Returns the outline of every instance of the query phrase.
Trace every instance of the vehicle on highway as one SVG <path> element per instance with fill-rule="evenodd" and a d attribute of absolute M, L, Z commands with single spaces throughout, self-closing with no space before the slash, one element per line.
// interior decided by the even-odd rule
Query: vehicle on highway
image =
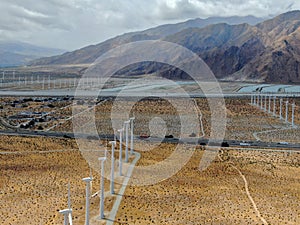
<path fill-rule="evenodd" d="M 167 139 L 171 139 L 175 137 L 172 135 L 166 135 L 165 138 Z"/>
<path fill-rule="evenodd" d="M 284 145 L 289 145 L 289 143 L 287 142 L 280 142 L 277 144 Z"/>
<path fill-rule="evenodd" d="M 229 147 L 229 143 L 227 142 L 222 142 L 221 147 Z"/>
<path fill-rule="evenodd" d="M 150 136 L 145 134 L 141 134 L 139 137 L 142 139 L 145 139 L 150 137 Z"/>
<path fill-rule="evenodd" d="M 241 141 L 240 146 L 251 146 L 251 144 L 246 142 L 242 142 Z"/>

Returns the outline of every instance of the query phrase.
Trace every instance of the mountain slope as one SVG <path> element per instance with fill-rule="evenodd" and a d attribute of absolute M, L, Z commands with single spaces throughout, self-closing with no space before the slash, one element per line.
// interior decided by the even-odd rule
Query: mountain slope
<path fill-rule="evenodd" d="M 226 24 L 211 25 L 201 29 L 196 28 L 184 30 L 176 34 L 169 36 L 165 40 L 180 44 L 188 48 L 198 54 L 210 67 L 215 74 L 217 78 L 229 80 L 252 81 L 263 81 L 275 83 L 300 83 L 300 11 L 294 11 L 283 14 L 254 26 L 244 24 L 231 26 Z M 173 77 L 179 77 L 179 74 L 174 74 Z"/>
<path fill-rule="evenodd" d="M 64 51 L 64 50 L 41 47 L 25 43 L 19 42 L 6 42 L 2 41 L 1 43 L 0 41 L 0 67 L 3 67 L 18 66 L 27 64 L 30 61 L 42 57 L 60 54 Z"/>
<path fill-rule="evenodd" d="M 35 61 L 30 65 L 55 65 L 91 63 L 101 55 L 112 48 L 125 43 L 142 40 L 155 40 L 159 39 L 179 44 L 188 48 L 200 56 L 208 65 L 219 79 L 249 81 L 255 81 L 279 83 L 300 83 L 300 11 L 292 11 L 280 15 L 274 18 L 261 22 L 256 25 L 244 23 L 233 24 L 219 23 L 221 19 L 211 18 L 205 20 L 197 19 L 173 25 L 165 25 L 140 32 L 131 33 L 119 36 L 94 46 L 89 46 L 85 48 L 59 56 L 41 59 Z M 185 79 L 188 77 L 180 71 L 165 65 L 154 63 L 145 62 L 140 64 L 127 67 L 117 74 L 132 74 L 136 75 L 156 72 L 159 71 L 162 76 L 173 79 Z M 230 18 L 235 22 L 237 19 Z"/>
<path fill-rule="evenodd" d="M 36 59 L 37 57 L 32 56 L 28 56 L 14 53 L 10 52 L 0 52 L 0 67 L 12 67 L 24 65 L 30 61 Z"/>
<path fill-rule="evenodd" d="M 227 79 L 236 80 L 245 80 L 254 79 L 261 80 L 272 83 L 300 83 L 300 11 L 295 11 L 283 14 L 273 19 L 257 25 L 258 28 L 265 32 L 264 43 L 266 48 L 264 52 L 256 57 L 241 70 L 232 75 Z"/>
<path fill-rule="evenodd" d="M 196 19 L 176 24 L 172 24 L 164 25 L 149 29 L 144 31 L 138 32 L 129 33 L 115 37 L 99 44 L 95 45 L 88 46 L 84 48 L 71 52 L 66 53 L 62 55 L 52 57 L 44 58 L 32 62 L 28 65 L 36 66 L 40 65 L 67 64 L 84 64 L 93 62 L 100 56 L 111 49 L 122 44 L 124 44 L 135 41 L 148 40 L 156 40 L 164 38 L 169 35 L 174 34 L 188 28 L 202 28 L 208 25 L 220 23 L 237 24 L 242 21 L 246 23 L 256 24 L 262 21 L 262 19 L 251 16 L 244 17 L 240 17 L 234 16 L 236 17 L 221 18 L 223 17 L 214 17 L 206 19 Z"/>

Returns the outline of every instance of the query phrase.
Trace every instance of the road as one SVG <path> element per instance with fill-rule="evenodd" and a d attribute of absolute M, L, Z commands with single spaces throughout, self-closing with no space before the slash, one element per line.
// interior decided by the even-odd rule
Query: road
<path fill-rule="evenodd" d="M 284 143 L 286 144 L 275 143 L 256 141 L 252 141 L 246 142 L 235 140 L 224 140 L 220 142 L 214 142 L 207 139 L 201 138 L 200 139 L 196 138 L 184 138 L 180 139 L 176 138 L 164 138 L 164 139 L 157 137 L 142 138 L 138 136 L 134 136 L 135 140 L 141 140 L 147 142 L 152 142 L 156 143 L 158 142 L 179 144 L 177 143 L 186 144 L 199 144 L 203 146 L 220 146 L 223 142 L 223 147 L 226 142 L 230 147 L 237 147 L 241 149 L 251 149 L 255 150 L 255 148 L 280 149 L 289 149 L 300 150 L 300 143 Z M 72 133 L 55 132 L 35 131 L 20 130 L 18 131 L 0 130 L 0 135 L 16 136 L 27 137 L 38 137 L 61 138 L 70 138 L 74 139 L 75 135 Z M 76 137 L 80 138 L 97 140 L 102 139 L 114 140 L 114 134 L 101 135 L 97 136 L 92 136 L 88 134 L 76 134 Z"/>

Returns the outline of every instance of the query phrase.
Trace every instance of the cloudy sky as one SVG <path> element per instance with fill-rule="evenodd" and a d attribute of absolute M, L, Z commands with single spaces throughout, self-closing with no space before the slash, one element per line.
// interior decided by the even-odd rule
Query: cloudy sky
<path fill-rule="evenodd" d="M 276 15 L 291 10 L 300 9 L 300 0 L 196 0 L 8 0 L 0 0 L 0 40 L 15 40 L 27 42 L 43 46 L 53 47 L 71 50 L 76 49 L 91 44 L 98 43 L 108 38 L 127 32 L 140 30 L 166 23 L 174 23 L 192 18 L 206 18 L 212 16 L 253 15 L 259 17 L 267 17 L 271 15 Z"/>

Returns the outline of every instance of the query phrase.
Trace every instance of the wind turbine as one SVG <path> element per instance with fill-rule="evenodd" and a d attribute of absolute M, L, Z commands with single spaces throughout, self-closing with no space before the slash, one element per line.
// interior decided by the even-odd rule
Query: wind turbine
<path fill-rule="evenodd" d="M 63 209 L 65 210 L 61 210 L 58 212 L 62 214 L 63 216 L 64 214 L 64 225 L 68 225 L 69 224 L 69 216 L 72 212 L 72 209 Z M 72 222 L 70 222 L 71 225 L 72 225 Z"/>
<path fill-rule="evenodd" d="M 296 108 L 295 102 L 293 102 L 292 107 L 292 127 L 294 127 L 295 123 L 294 124 L 295 118 L 295 106 Z"/>
<path fill-rule="evenodd" d="M 271 95 L 269 95 L 269 102 L 268 109 L 268 113 L 271 113 Z"/>
<path fill-rule="evenodd" d="M 285 118 L 285 122 L 288 123 L 288 110 L 289 102 L 287 99 L 286 104 L 286 111 Z"/>
<path fill-rule="evenodd" d="M 110 143 L 112 147 L 111 160 L 111 175 L 110 190 L 111 194 L 114 194 L 114 164 L 115 160 L 114 155 L 116 143 L 116 141 L 111 141 Z"/>
<path fill-rule="evenodd" d="M 121 129 L 117 131 L 120 133 L 120 137 L 119 142 L 120 140 L 119 144 L 120 148 L 119 146 L 119 176 L 122 176 L 122 142 L 124 130 L 124 128 Z"/>
<path fill-rule="evenodd" d="M 87 178 L 82 179 L 86 184 L 86 206 L 85 221 L 85 225 L 89 225 L 89 220 L 90 204 L 90 186 L 92 179 L 91 177 L 87 177 Z"/>
<path fill-rule="evenodd" d="M 133 141 L 134 137 L 133 138 L 134 134 L 134 123 L 135 117 L 131 117 L 133 118 L 130 118 L 130 122 L 131 134 L 131 141 L 130 154 L 133 155 L 134 151 L 134 139 Z"/>
<path fill-rule="evenodd" d="M 129 130 L 128 132 L 130 121 L 131 120 L 127 121 L 124 122 L 125 130 L 126 145 L 125 148 L 126 146 L 125 151 L 125 162 L 128 163 L 128 144 L 129 140 L 127 139 L 129 139 L 128 134 Z"/>
<path fill-rule="evenodd" d="M 48 89 L 52 88 L 51 87 L 51 83 L 50 74 L 48 77 Z"/>
<path fill-rule="evenodd" d="M 282 114 L 282 105 L 283 101 L 281 97 L 280 99 L 280 120 L 282 120 L 283 119 Z"/>
<path fill-rule="evenodd" d="M 72 218 L 72 214 L 71 201 L 70 186 L 70 181 L 68 184 L 68 208 L 63 210 L 61 210 L 58 212 L 62 214 L 63 216 L 64 214 L 64 225 L 69 225 L 67 224 L 73 225 Z"/>
<path fill-rule="evenodd" d="M 274 96 L 273 103 L 274 103 L 273 106 L 273 115 L 275 118 L 276 114 L 276 96 Z"/>
<path fill-rule="evenodd" d="M 104 164 L 106 159 L 106 155 L 105 157 L 101 157 L 97 159 L 100 161 L 101 166 L 101 170 L 100 185 L 100 209 L 99 207 L 100 215 L 100 219 L 103 219 L 104 217 Z M 105 152 L 106 154 L 106 151 Z"/>

